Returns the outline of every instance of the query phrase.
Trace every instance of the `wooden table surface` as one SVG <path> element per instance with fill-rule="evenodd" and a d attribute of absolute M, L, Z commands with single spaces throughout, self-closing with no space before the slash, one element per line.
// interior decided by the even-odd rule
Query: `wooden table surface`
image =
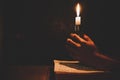
<path fill-rule="evenodd" d="M 40 65 L 38 66 L 39 65 L 34 66 L 36 65 L 31 66 L 33 65 L 25 66 L 26 65 L 22 66 L 18 65 L 19 66 L 13 65 L 9 66 L 8 65 L 5 69 L 4 67 L 4 73 L 5 71 L 4 79 L 2 80 L 50 80 L 51 70 L 51 66 L 45 65 Z M 110 73 L 96 71 L 90 70 L 91 71 L 85 70 L 79 70 L 72 68 L 68 68 L 68 66 L 63 65 L 59 66 L 58 64 L 55 64 L 54 68 L 55 76 L 56 80 L 114 80 L 112 79 L 111 79 L 111 75 L 108 74 Z M 57 66 L 59 67 L 56 67 Z M 64 67 L 61 67 L 62 66 Z"/>
<path fill-rule="evenodd" d="M 50 72 L 50 66 L 8 66 L 7 69 L 6 74 L 4 80 L 49 80 Z"/>

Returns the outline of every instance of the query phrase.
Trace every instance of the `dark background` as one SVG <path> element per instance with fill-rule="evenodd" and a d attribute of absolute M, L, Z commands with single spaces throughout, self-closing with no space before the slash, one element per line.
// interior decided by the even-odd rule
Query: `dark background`
<path fill-rule="evenodd" d="M 81 31 L 89 35 L 95 42 L 97 46 L 102 53 L 106 53 L 114 58 L 118 58 L 119 60 L 119 28 L 119 6 L 118 2 L 110 0 L 108 2 L 103 0 L 51 0 L 28 0 L 30 1 L 24 0 L 17 1 L 15 0 L 4 0 L 3 2 L 4 4 L 2 8 L 3 13 L 2 16 L 1 20 L 1 24 L 3 24 L 3 36 L 1 37 L 3 42 L 1 51 L 3 51 L 3 56 L 2 56 L 4 63 L 10 64 L 16 64 L 20 65 L 27 64 L 29 65 L 50 64 L 54 58 L 65 59 L 70 57 L 66 55 L 68 54 L 65 50 L 64 46 L 66 42 L 66 39 L 71 32 L 72 32 L 74 25 L 74 19 L 76 15 L 75 10 L 75 6 L 77 2 L 81 2 L 80 3 L 82 7 L 81 16 L 82 18 Z"/>

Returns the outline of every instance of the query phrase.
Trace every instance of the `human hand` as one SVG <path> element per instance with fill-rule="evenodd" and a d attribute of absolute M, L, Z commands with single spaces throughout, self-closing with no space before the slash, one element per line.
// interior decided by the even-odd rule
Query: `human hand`
<path fill-rule="evenodd" d="M 80 36 L 74 33 L 73 32 L 70 36 L 72 37 L 70 38 L 68 38 L 67 41 L 68 45 L 66 45 L 66 48 L 70 55 L 74 60 L 78 60 L 83 63 L 89 65 L 93 66 L 99 69 L 106 70 L 117 69 L 115 68 L 119 69 L 114 65 L 118 65 L 116 66 L 120 65 L 120 62 L 116 60 L 111 58 L 108 56 L 104 55 L 98 51 L 98 50 L 95 44 L 91 38 L 85 34 L 84 33 L 83 37 Z"/>
<path fill-rule="evenodd" d="M 67 50 L 71 56 L 72 57 L 74 58 L 72 59 L 84 61 L 90 60 L 88 59 L 93 58 L 94 54 L 95 52 L 96 54 L 97 48 L 95 44 L 91 38 L 85 34 L 84 33 L 83 38 L 75 33 L 71 33 L 70 36 L 72 38 L 67 38 L 67 41 L 68 45 L 66 45 Z M 85 60 L 86 58 L 87 60 Z"/>

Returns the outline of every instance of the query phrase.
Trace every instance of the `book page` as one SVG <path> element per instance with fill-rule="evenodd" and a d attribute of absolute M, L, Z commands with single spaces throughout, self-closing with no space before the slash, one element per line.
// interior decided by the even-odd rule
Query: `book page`
<path fill-rule="evenodd" d="M 77 61 L 72 61 L 58 60 L 54 60 L 54 65 L 55 63 L 54 70 L 56 73 L 103 73 L 106 71 L 98 70 L 94 69 L 94 68 L 81 65 L 78 64 L 81 62 Z"/>

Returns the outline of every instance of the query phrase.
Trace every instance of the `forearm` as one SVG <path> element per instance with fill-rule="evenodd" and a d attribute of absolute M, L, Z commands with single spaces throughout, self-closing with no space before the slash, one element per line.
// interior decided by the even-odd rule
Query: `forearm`
<path fill-rule="evenodd" d="M 99 69 L 108 70 L 114 69 L 117 68 L 118 65 L 119 67 L 120 63 L 119 62 L 111 58 L 100 53 L 98 53 L 96 52 L 92 57 L 91 55 L 91 59 L 89 56 L 88 60 L 85 61 L 87 64 L 95 67 Z"/>

